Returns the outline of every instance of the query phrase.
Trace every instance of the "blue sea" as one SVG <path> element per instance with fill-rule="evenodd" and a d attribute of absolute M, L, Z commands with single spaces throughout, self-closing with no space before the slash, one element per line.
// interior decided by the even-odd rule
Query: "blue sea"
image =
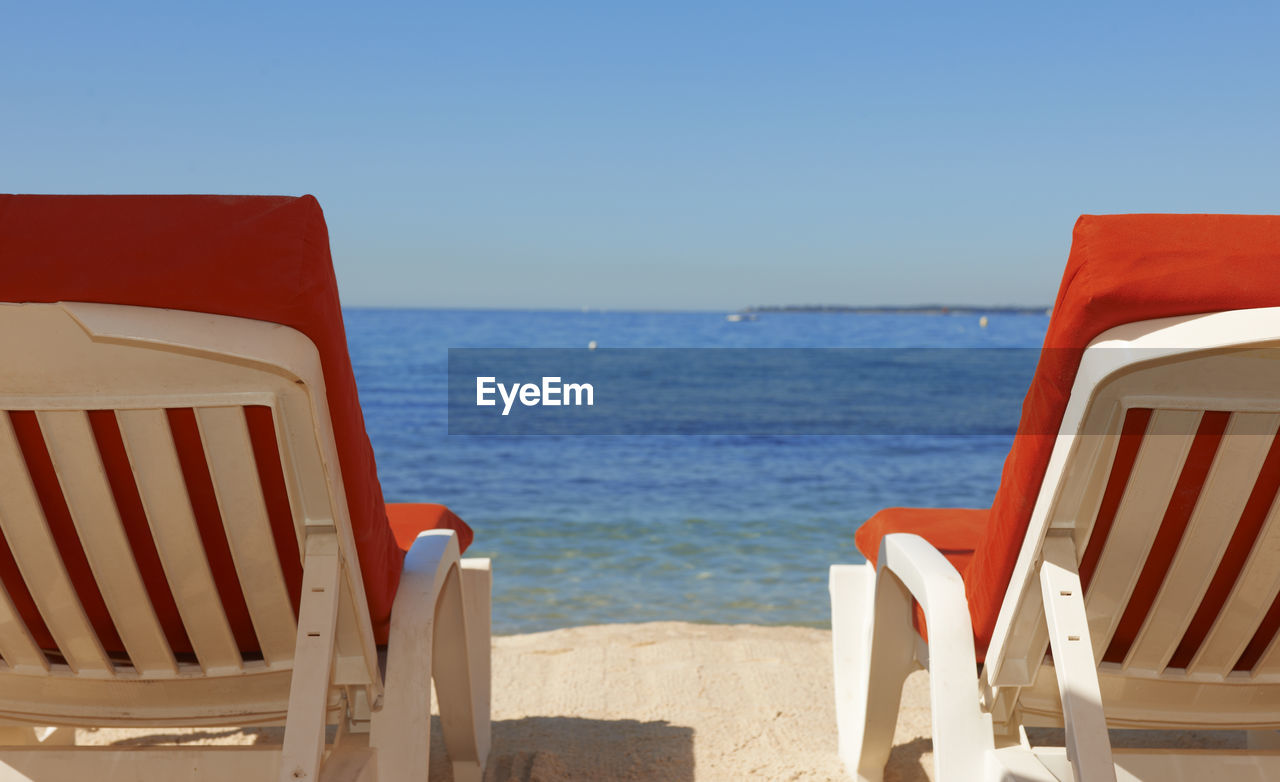
<path fill-rule="evenodd" d="M 771 435 L 575 435 L 485 436 L 448 434 L 448 350 L 459 348 L 585 348 L 591 341 L 608 348 L 1039 348 L 1049 320 L 1046 315 L 992 314 L 985 329 L 974 315 L 823 313 L 761 313 L 755 321 L 728 322 L 724 313 L 685 313 L 349 309 L 345 313 L 350 350 L 365 415 L 387 501 L 432 501 L 447 504 L 474 527 L 477 536 L 469 553 L 494 559 L 494 633 L 528 633 L 572 625 L 663 620 L 828 627 L 827 566 L 834 562 L 863 562 L 853 543 L 855 530 L 875 511 L 893 505 L 983 507 L 991 504 L 1017 421 L 1016 405 L 1030 381 L 1034 352 L 1023 368 L 981 380 L 961 374 L 956 383 L 988 382 L 994 395 L 1014 401 L 1006 430 L 981 434 Z M 883 388 L 888 398 L 913 389 Z"/>

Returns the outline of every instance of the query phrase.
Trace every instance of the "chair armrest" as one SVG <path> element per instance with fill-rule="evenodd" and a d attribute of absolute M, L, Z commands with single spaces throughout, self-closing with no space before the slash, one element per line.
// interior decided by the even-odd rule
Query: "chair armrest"
<path fill-rule="evenodd" d="M 921 606 L 925 615 L 931 651 L 937 641 L 943 643 L 954 652 L 967 655 L 969 662 L 967 670 L 971 676 L 976 670 L 976 657 L 970 616 L 963 581 L 958 571 L 938 550 L 918 535 L 907 533 L 894 533 L 883 537 L 877 562 L 877 587 L 885 571 L 891 572 Z"/>
<path fill-rule="evenodd" d="M 911 633 L 912 598 L 922 606 L 927 624 L 931 705 L 934 726 L 933 737 L 936 757 L 967 758 L 979 764 L 978 754 L 994 748 L 991 717 L 981 709 L 974 638 L 963 580 L 955 567 L 934 547 L 918 535 L 896 532 L 882 538 L 876 573 L 875 610 L 876 626 L 887 620 Z M 873 629 L 873 666 L 876 657 L 877 640 Z"/>
<path fill-rule="evenodd" d="M 446 529 L 425 530 L 418 534 L 405 556 L 401 580 L 402 588 L 406 579 L 416 582 L 426 579 L 432 599 L 439 590 L 441 581 L 447 572 L 448 566 L 459 561 L 460 557 L 458 540 L 455 531 Z M 400 595 L 399 589 L 396 597 L 398 604 Z M 395 608 L 393 603 L 393 622 Z M 425 593 L 418 597 L 426 597 Z"/>
<path fill-rule="evenodd" d="M 418 534 L 406 556 L 393 607 L 386 661 L 385 694 L 381 708 L 373 712 L 369 744 L 378 751 L 378 768 L 392 779 L 427 779 L 430 757 L 431 710 L 433 678 L 446 750 L 454 767 L 454 779 L 480 780 L 489 745 L 488 674 L 488 637 L 472 639 L 466 621 L 467 607 L 462 588 L 457 537 L 453 530 L 429 530 Z M 477 666 L 470 648 L 473 643 L 484 643 L 483 658 Z M 478 709 L 477 693 L 487 701 Z"/>

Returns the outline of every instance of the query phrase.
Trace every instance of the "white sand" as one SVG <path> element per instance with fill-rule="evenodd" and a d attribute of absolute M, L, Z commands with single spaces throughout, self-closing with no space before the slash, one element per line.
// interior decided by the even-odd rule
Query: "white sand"
<path fill-rule="evenodd" d="M 493 782 L 512 780 L 823 780 L 840 778 L 840 765 L 836 757 L 829 632 L 809 629 L 657 623 L 576 628 L 495 639 L 494 718 Z"/>
<path fill-rule="evenodd" d="M 802 628 L 653 623 L 583 627 L 493 639 L 493 746 L 485 782 L 547 782 L 805 780 L 844 780 L 837 756 L 829 631 Z M 928 677 L 921 671 L 908 678 L 886 782 L 921 782 L 932 778 Z M 279 740 L 279 730 L 168 732 L 163 739 L 205 743 L 247 743 Z M 1160 736 L 1158 743 L 1185 746 L 1240 746 L 1243 734 L 1180 734 Z M 437 724 L 433 726 L 432 782 L 452 779 Z M 136 732 L 102 730 L 81 736 L 87 742 L 140 741 Z M 1061 744 L 1060 731 L 1041 731 L 1038 742 Z"/>

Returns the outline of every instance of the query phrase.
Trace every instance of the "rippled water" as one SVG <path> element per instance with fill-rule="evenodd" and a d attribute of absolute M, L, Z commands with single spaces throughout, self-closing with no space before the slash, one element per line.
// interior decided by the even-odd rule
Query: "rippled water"
<path fill-rule="evenodd" d="M 763 313 L 756 322 L 727 322 L 723 314 L 351 309 L 345 313 L 352 358 L 387 500 L 445 502 L 470 523 L 478 533 L 471 552 L 494 559 L 494 632 L 513 633 L 592 623 L 670 619 L 730 623 L 827 625 L 826 568 L 832 562 L 859 562 L 852 533 L 875 510 L 894 505 L 982 507 L 991 503 L 1011 438 L 1007 435 L 675 436 L 568 436 L 488 437 L 447 435 L 447 349 L 469 347 L 613 347 L 1039 347 L 1049 318 L 1035 315 L 992 315 L 987 328 L 979 328 L 977 316 Z M 1022 393 L 1030 379 L 1030 366 L 1024 377 L 1004 377 L 999 394 Z"/>

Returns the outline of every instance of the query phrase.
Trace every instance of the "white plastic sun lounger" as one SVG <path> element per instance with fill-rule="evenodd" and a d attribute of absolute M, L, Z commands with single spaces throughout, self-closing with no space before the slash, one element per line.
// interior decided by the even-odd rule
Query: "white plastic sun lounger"
<path fill-rule="evenodd" d="M 1219 569 L 1248 503 L 1275 453 L 1280 416 L 1280 308 L 1239 310 L 1134 323 L 1108 330 L 1087 348 L 981 672 L 977 669 L 970 616 L 960 575 L 940 553 L 916 534 L 885 535 L 877 566 L 833 565 L 831 580 L 840 755 L 857 779 L 880 780 L 890 752 L 903 681 L 918 666 L 929 669 L 937 780 L 1280 780 L 1280 753 L 1259 749 L 1280 725 L 1280 636 L 1272 612 L 1280 586 L 1280 501 L 1271 505 L 1240 568 Z M 1107 728 L 1251 730 L 1250 749 L 1240 751 L 1113 749 Z M 1189 518 L 1170 531 L 1166 513 L 1199 433 L 1214 421 L 1224 425 Z M 1119 461 L 1122 425 L 1134 415 L 1150 416 L 1124 469 L 1130 470 L 1109 530 L 1095 529 L 1104 491 Z M 1228 593 L 1191 654 L 1178 647 L 1214 580 Z M 1030 746 L 1025 726 L 1066 726 L 1066 748 Z M 927 618 L 927 644 L 912 627 L 913 599 Z M 1082 589 L 1079 566 L 1094 534 L 1096 554 Z M 1170 560 L 1150 569 L 1158 578 L 1139 584 L 1162 545 Z M 1128 638 L 1116 635 L 1123 621 L 1139 629 Z"/>
<path fill-rule="evenodd" d="M 447 751 L 457 780 L 480 780 L 489 742 L 489 573 L 487 560 L 460 561 L 454 532 L 423 532 L 405 560 L 383 662 L 374 641 L 330 423 L 318 353 L 305 335 L 281 325 L 222 316 L 112 304 L 0 304 L 0 528 L 57 649 L 41 649 L 8 593 L 0 594 L 0 720 L 8 747 L 0 748 L 0 779 L 59 780 L 311 779 L 426 780 L 433 673 Z M 261 647 L 258 654 L 243 654 L 232 633 L 205 557 L 165 412 L 176 407 L 194 410 L 239 582 Z M 89 422 L 89 411 L 112 411 L 124 440 L 152 537 L 195 655 L 175 654 L 165 637 L 123 530 Z M 84 552 L 125 649 L 108 650 L 91 625 L 41 510 L 7 411 L 34 411 Z M 284 724 L 283 747 L 53 748 L 59 735 L 33 726 L 243 726 Z M 270 408 L 304 572 L 297 619 L 281 571 L 250 444 L 244 408 L 251 405 Z M 338 730 L 326 744 L 326 725 Z"/>

